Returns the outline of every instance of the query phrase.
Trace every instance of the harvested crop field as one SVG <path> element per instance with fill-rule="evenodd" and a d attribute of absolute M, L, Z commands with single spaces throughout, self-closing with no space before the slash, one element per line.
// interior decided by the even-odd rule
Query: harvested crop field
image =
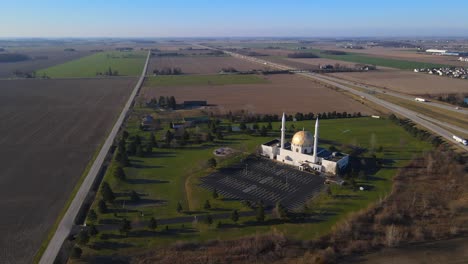
<path fill-rule="evenodd" d="M 417 73 L 406 71 L 385 69 L 376 71 L 366 72 L 333 73 L 330 75 L 337 77 L 353 81 L 358 83 L 362 83 L 379 87 L 386 88 L 403 93 L 419 95 L 426 94 L 438 94 L 468 92 L 468 80 L 455 79 L 441 76 L 436 76 L 423 73 Z"/>
<path fill-rule="evenodd" d="M 317 48 L 324 49 L 344 51 L 345 52 L 359 53 L 376 57 L 402 60 L 423 62 L 428 63 L 443 64 L 468 67 L 468 62 L 461 62 L 457 60 L 460 56 L 446 56 L 434 55 L 423 52 L 417 52 L 416 49 L 402 48 L 397 48 L 375 47 L 363 49 L 350 49 L 338 48 L 334 45 L 324 46 L 317 46 Z"/>
<path fill-rule="evenodd" d="M 320 112 L 337 111 L 341 112 L 346 111 L 349 113 L 356 112 L 360 112 L 364 114 L 369 114 L 374 111 L 341 93 L 337 92 L 304 78 L 293 75 L 270 75 L 266 77 L 269 83 L 251 84 L 218 85 L 192 86 L 188 85 L 176 86 L 148 86 L 144 87 L 141 94 L 146 98 L 165 96 L 174 96 L 179 103 L 185 100 L 207 100 L 209 104 L 217 104 L 221 111 L 236 110 L 247 110 L 254 113 L 280 113 L 284 111 L 289 113 L 302 112 Z"/>
<path fill-rule="evenodd" d="M 15 62 L 6 62 L 0 63 L 0 78 L 5 78 L 14 77 L 13 72 L 17 70 L 24 72 L 30 72 L 49 67 L 92 54 L 89 50 L 84 50 L 78 49 L 75 51 L 64 51 L 64 47 L 40 47 L 42 48 L 18 49 L 7 49 L 11 53 L 17 53 L 24 54 L 30 57 L 30 60 Z"/>
<path fill-rule="evenodd" d="M 166 67 L 173 68 L 177 67 L 181 69 L 184 74 L 210 74 L 217 73 L 224 68 L 232 67 L 239 71 L 246 71 L 256 69 L 262 69 L 262 66 L 239 59 L 232 57 L 227 56 L 217 57 L 210 56 L 204 57 L 189 56 L 175 57 L 167 57 L 152 57 L 150 61 L 149 68 L 149 72 L 153 72 L 153 70 L 157 69 L 159 70 Z"/>
<path fill-rule="evenodd" d="M 31 263 L 34 256 L 70 197 L 71 193 L 97 149 L 109 132 L 136 82 L 135 78 L 121 78 L 117 79 L 81 80 L 0 80 L 0 156 L 2 163 L 0 170 L 0 209 L 2 216 L 0 220 L 0 263 Z"/>

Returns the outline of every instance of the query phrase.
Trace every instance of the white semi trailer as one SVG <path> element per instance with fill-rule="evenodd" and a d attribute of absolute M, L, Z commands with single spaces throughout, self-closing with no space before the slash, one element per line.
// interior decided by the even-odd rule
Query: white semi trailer
<path fill-rule="evenodd" d="M 462 138 L 455 135 L 453 135 L 453 139 L 457 142 L 458 142 L 466 146 L 468 145 L 468 144 L 467 140 Z"/>
<path fill-rule="evenodd" d="M 427 102 L 429 101 L 423 98 L 418 98 L 418 97 L 414 99 L 415 101 L 422 102 Z"/>

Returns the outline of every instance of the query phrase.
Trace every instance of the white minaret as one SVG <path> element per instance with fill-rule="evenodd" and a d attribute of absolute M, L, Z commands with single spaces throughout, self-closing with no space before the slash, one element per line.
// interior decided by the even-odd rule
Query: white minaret
<path fill-rule="evenodd" d="M 318 140 L 319 134 L 319 120 L 317 116 L 315 127 L 314 141 L 313 158 L 313 162 L 316 163 L 318 162 L 317 153 Z"/>
<path fill-rule="evenodd" d="M 285 113 L 283 112 L 282 120 L 281 135 L 281 149 L 284 149 L 285 131 L 286 130 L 285 128 Z"/>

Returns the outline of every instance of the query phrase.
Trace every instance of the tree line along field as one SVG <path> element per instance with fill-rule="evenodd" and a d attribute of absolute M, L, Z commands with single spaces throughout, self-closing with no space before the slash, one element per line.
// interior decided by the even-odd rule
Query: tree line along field
<path fill-rule="evenodd" d="M 88 56 L 44 69 L 39 70 L 36 75 L 40 77 L 44 75 L 51 78 L 91 78 L 109 75 L 116 76 L 138 76 L 143 68 L 147 53 L 144 51 L 109 51 L 105 52 L 101 52 Z M 112 74 L 106 73 L 111 70 Z"/>
<path fill-rule="evenodd" d="M 118 79 L 72 80 L 0 80 L 0 156 L 2 163 L 0 170 L 0 231 L 2 235 L 0 239 L 0 263 L 30 263 L 63 209 L 80 177 L 100 144 L 110 130 L 136 82 L 135 78 L 120 78 Z"/>
<path fill-rule="evenodd" d="M 240 134 L 226 134 L 223 140 L 216 140 L 212 143 L 190 144 L 184 147 L 172 148 L 154 148 L 152 154 L 141 157 L 130 156 L 131 166 L 124 168 L 127 180 L 122 181 L 115 178 L 109 171 L 103 180 L 109 183 L 115 193 L 124 194 L 117 196 L 116 209 L 125 200 L 126 211 L 119 210 L 117 214 L 111 213 L 116 211 L 112 208 L 108 213 L 98 214 L 98 229 L 111 223 L 115 223 L 115 229 L 111 232 L 108 227 L 90 241 L 85 249 L 85 257 L 93 258 L 99 256 L 131 255 L 150 249 L 167 246 L 177 241 L 192 242 L 232 239 L 257 233 L 280 232 L 289 237 L 308 240 L 329 232 L 334 224 L 346 218 L 349 213 L 364 208 L 390 191 L 391 179 L 399 167 L 406 165 L 412 156 L 430 148 L 430 144 L 414 139 L 400 127 L 396 126 L 388 120 L 367 118 L 351 118 L 347 119 L 322 120 L 321 125 L 322 146 L 334 146 L 341 150 L 346 143 L 372 151 L 382 147 L 382 151 L 376 153 L 378 157 L 387 160 L 381 169 L 366 180 L 359 180 L 358 184 L 369 186 L 369 191 L 356 193 L 347 187 L 332 186 L 333 197 L 323 194 L 310 202 L 307 212 L 313 215 L 314 221 L 301 222 L 275 221 L 268 214 L 266 223 L 255 225 L 255 217 L 248 216 L 242 217 L 236 225 L 229 218 L 220 220 L 222 223 L 219 228 L 202 222 L 192 223 L 193 215 L 216 214 L 222 212 L 230 212 L 234 209 L 241 211 L 249 210 L 238 202 L 212 198 L 212 192 L 199 187 L 201 177 L 209 174 L 213 170 L 204 166 L 207 160 L 213 156 L 213 150 L 224 145 L 252 153 L 258 145 L 279 135 L 280 122 L 273 122 L 273 128 L 267 136 Z M 168 218 L 187 216 L 191 219 L 184 223 L 160 224 L 155 231 L 150 231 L 145 223 L 152 217 L 161 220 Z M 130 135 L 141 135 L 145 144 L 150 132 L 142 132 L 138 128 L 142 108 L 138 110 L 138 114 L 131 118 L 126 128 Z M 119 223 L 124 217 L 130 220 L 133 227 L 128 236 L 122 235 L 118 230 Z M 306 121 L 290 122 L 298 129 L 313 130 L 314 121 Z M 132 203 L 127 196 L 132 190 L 141 195 L 141 202 Z M 239 161 L 234 158 L 218 159 L 219 167 Z M 168 127 L 164 124 L 163 129 L 154 134 L 160 143 Z M 210 201 L 212 209 L 203 208 L 206 200 Z M 177 212 L 177 203 L 181 203 L 183 211 Z M 288 134 L 288 140 L 292 135 L 293 129 Z M 98 210 L 96 201 L 93 209 Z M 259 123 L 260 127 L 267 124 Z"/>
<path fill-rule="evenodd" d="M 163 83 L 164 78 L 158 76 L 148 82 L 143 88 L 141 92 L 144 98 L 148 100 L 154 97 L 159 98 L 159 96 L 174 96 L 181 102 L 187 100 L 207 100 L 208 104 L 216 105 L 222 112 L 231 110 L 233 111 L 242 109 L 254 113 L 309 112 L 335 111 L 360 112 L 363 114 L 372 114 L 373 110 L 341 93 L 330 89 L 304 78 L 290 74 L 278 74 L 276 75 L 266 75 L 259 77 L 252 75 L 213 76 L 214 80 L 221 78 L 226 82 L 218 83 L 212 80 L 209 84 L 201 85 L 193 85 L 179 81 L 179 78 L 187 78 L 188 81 L 192 76 L 188 77 L 170 76 L 171 83 Z M 243 81 L 255 77 L 255 82 L 249 82 Z M 264 78 L 266 81 L 259 82 L 257 78 Z M 172 85 L 176 80 L 180 85 L 176 86 Z M 232 80 L 236 81 L 231 84 L 226 80 Z M 203 78 L 213 78 L 207 76 Z M 157 81 L 159 77 L 161 81 Z"/>
<path fill-rule="evenodd" d="M 263 68 L 257 64 L 229 56 L 223 56 L 219 57 L 213 56 L 182 56 L 178 57 L 170 56 L 152 56 L 149 66 L 149 73 L 151 73 L 155 70 L 160 70 L 164 68 L 180 68 L 183 74 L 214 74 L 220 72 L 224 68 L 232 67 L 238 71 L 246 71 Z"/>

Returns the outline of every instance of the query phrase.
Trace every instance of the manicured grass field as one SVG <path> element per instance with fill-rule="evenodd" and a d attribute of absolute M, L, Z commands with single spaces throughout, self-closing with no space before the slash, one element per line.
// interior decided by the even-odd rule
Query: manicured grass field
<path fill-rule="evenodd" d="M 110 52 L 102 52 L 54 66 L 37 71 L 37 76 L 43 76 L 44 74 L 51 78 L 67 78 L 90 77 L 98 77 L 97 72 L 106 73 L 110 67 L 112 71 L 118 71 L 118 76 L 136 76 L 140 75 L 144 65 L 146 57 L 146 52 L 142 51 L 122 52 L 112 51 Z"/>
<path fill-rule="evenodd" d="M 237 84 L 255 84 L 268 83 L 268 81 L 260 76 L 256 75 L 179 75 L 177 76 L 154 76 L 147 79 L 145 85 L 148 86 L 184 86 L 188 85 L 193 86 L 220 85 Z"/>
<path fill-rule="evenodd" d="M 305 211 L 313 216 L 312 221 L 294 223 L 275 220 L 268 217 L 264 224 L 256 224 L 253 217 L 242 217 L 237 225 L 225 218 L 220 228 L 200 223 L 195 224 L 191 223 L 169 225 L 170 231 L 164 231 L 165 228 L 160 226 L 157 231 L 146 235 L 124 237 L 116 231 L 104 232 L 106 239 L 94 238 L 92 243 L 97 243 L 102 246 L 97 250 L 86 249 L 86 254 L 110 255 L 110 254 L 140 251 L 158 245 L 167 245 L 176 241 L 205 241 L 213 239 L 230 239 L 258 233 L 280 232 L 297 239 L 311 239 L 331 231 L 336 223 L 343 220 L 351 213 L 367 207 L 391 191 L 391 179 L 400 167 L 404 166 L 416 155 L 431 148 L 430 144 L 415 139 L 400 127 L 385 119 L 360 118 L 321 120 L 320 130 L 321 140 L 320 146 L 327 147 L 332 145 L 341 150 L 346 150 L 348 144 L 366 149 L 365 157 L 382 146 L 382 151 L 373 153 L 384 160 L 384 165 L 378 172 L 364 180 L 358 180 L 358 185 L 365 185 L 370 188 L 366 191 L 355 191 L 345 186 L 332 186 L 333 197 L 324 193 L 311 201 Z M 186 215 L 176 212 L 177 200 L 183 204 L 184 209 L 201 214 L 208 212 L 215 214 L 223 210 L 229 211 L 235 208 L 246 210 L 238 201 L 224 201 L 212 198 L 212 193 L 199 187 L 200 177 L 209 174 L 212 169 L 206 169 L 203 165 L 212 156 L 212 151 L 219 146 L 228 146 L 248 152 L 254 152 L 256 146 L 272 138 L 279 137 L 280 122 L 275 122 L 268 138 L 241 134 L 229 135 L 219 142 L 177 149 L 155 149 L 155 156 L 144 158 L 132 158 L 132 162 L 138 166 L 125 169 L 129 179 L 140 179 L 141 183 L 118 183 L 107 174 L 104 179 L 109 182 L 117 192 L 125 192 L 131 189 L 147 194 L 149 199 L 166 201 L 158 206 L 139 206 L 138 210 L 145 213 L 142 217 L 140 213 L 129 213 L 125 215 L 135 223 L 154 217 L 158 219 Z M 288 129 L 294 124 L 293 132 L 303 128 L 313 132 L 314 121 L 287 122 Z M 147 138 L 148 132 L 138 132 L 136 120 L 130 122 L 127 128 L 131 135 L 137 133 Z M 212 211 L 203 209 L 203 202 L 209 198 L 212 208 L 218 208 Z M 221 165 L 236 162 L 234 158 L 220 161 Z M 116 219 L 110 214 L 100 215 L 100 219 L 107 218 Z M 156 135 L 160 139 L 165 130 Z M 161 181 L 157 183 L 151 183 L 151 179 Z M 288 134 L 287 139 L 292 138 L 292 132 Z M 123 248 L 114 246 L 124 244 Z"/>
<path fill-rule="evenodd" d="M 436 64 L 432 63 L 428 63 L 413 61 L 384 58 L 375 57 L 364 55 L 357 53 L 346 52 L 346 55 L 335 55 L 323 53 L 323 51 L 316 49 L 308 49 L 307 51 L 313 52 L 320 57 L 325 58 L 346 61 L 364 64 L 370 64 L 380 66 L 400 69 L 407 70 L 411 70 L 415 68 L 446 67 L 451 67 L 448 65 Z"/>

